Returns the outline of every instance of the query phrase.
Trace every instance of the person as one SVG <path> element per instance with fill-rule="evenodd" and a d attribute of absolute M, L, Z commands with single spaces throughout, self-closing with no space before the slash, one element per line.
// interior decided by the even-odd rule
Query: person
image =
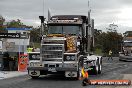
<path fill-rule="evenodd" d="M 14 66 L 13 62 L 13 58 L 11 57 L 9 57 L 9 70 L 12 71 L 13 71 Z"/>
<path fill-rule="evenodd" d="M 27 52 L 32 52 L 33 51 L 33 47 L 32 49 L 30 45 L 27 49 Z"/>
<path fill-rule="evenodd" d="M 108 61 L 109 59 L 113 60 L 112 56 L 112 52 L 113 51 L 109 50 L 109 54 Z"/>
<path fill-rule="evenodd" d="M 35 49 L 37 48 L 33 47 L 32 50 L 32 52 L 35 52 Z"/>
<path fill-rule="evenodd" d="M 84 66 L 81 71 L 81 76 L 82 78 L 80 79 L 84 79 L 82 81 L 82 86 L 86 86 L 88 83 L 90 86 L 91 82 L 89 78 L 88 79 L 89 75 L 87 70 L 86 72 L 84 69 Z"/>
<path fill-rule="evenodd" d="M 5 71 L 9 70 L 9 53 L 7 52 L 6 51 L 3 55 L 3 66 L 4 64 L 3 68 L 4 66 L 3 70 Z"/>

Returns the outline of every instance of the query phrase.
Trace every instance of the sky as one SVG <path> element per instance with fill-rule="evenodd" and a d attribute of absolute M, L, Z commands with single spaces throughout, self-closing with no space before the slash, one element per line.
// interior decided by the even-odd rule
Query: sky
<path fill-rule="evenodd" d="M 0 0 L 0 15 L 1 15 L 7 20 L 5 21 L 10 21 L 16 19 L 20 19 L 24 24 L 33 26 L 35 27 L 40 26 L 40 22 L 39 17 L 40 15 L 44 15 L 47 19 L 48 11 L 48 9 L 50 9 L 51 15 L 87 15 L 88 9 L 88 0 Z M 124 33 L 123 32 L 132 30 L 132 0 L 90 0 L 91 17 L 95 20 L 95 28 L 99 30 L 107 31 L 108 26 L 113 23 L 119 26 L 115 29 L 120 33 Z"/>

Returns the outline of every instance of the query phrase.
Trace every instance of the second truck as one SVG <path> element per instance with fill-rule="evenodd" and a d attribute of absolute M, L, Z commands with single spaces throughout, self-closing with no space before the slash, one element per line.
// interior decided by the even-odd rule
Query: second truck
<path fill-rule="evenodd" d="M 123 34 L 125 34 L 122 42 L 122 48 L 121 46 L 122 49 L 121 50 L 123 51 L 119 52 L 119 60 L 122 61 L 132 61 L 132 31 L 127 31 Z"/>

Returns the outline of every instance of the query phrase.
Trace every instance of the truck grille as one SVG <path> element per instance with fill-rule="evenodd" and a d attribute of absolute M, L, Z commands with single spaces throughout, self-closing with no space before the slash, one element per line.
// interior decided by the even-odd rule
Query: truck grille
<path fill-rule="evenodd" d="M 43 61 L 62 61 L 63 55 L 64 44 L 43 44 L 42 47 L 42 57 Z"/>

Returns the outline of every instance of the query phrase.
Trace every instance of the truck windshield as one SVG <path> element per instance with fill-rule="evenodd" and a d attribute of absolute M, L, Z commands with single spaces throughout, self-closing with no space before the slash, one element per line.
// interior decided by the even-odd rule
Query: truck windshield
<path fill-rule="evenodd" d="M 70 25 L 66 26 L 68 25 L 64 26 L 57 26 L 53 25 L 52 27 L 51 24 L 48 28 L 48 34 L 65 34 L 78 35 L 80 32 L 81 27 L 76 25 L 77 26 L 70 26 L 72 25 L 68 26 Z"/>

